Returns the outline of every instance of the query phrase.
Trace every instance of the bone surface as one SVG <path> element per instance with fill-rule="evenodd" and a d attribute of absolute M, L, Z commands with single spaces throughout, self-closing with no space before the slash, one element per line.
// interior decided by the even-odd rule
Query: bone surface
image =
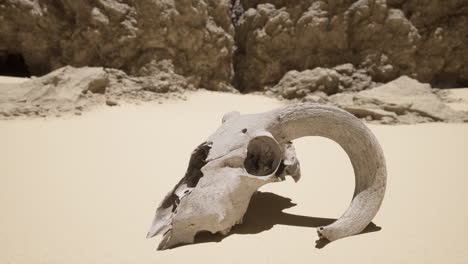
<path fill-rule="evenodd" d="M 379 209 L 383 199 L 386 185 L 386 167 L 382 149 L 371 131 L 357 118 L 345 111 L 332 106 L 308 103 L 290 105 L 265 113 L 244 115 L 234 112 L 224 114 L 221 127 L 196 149 L 192 153 L 187 172 L 184 177 L 165 198 L 157 210 L 155 218 L 147 236 L 152 237 L 162 233 L 163 238 L 157 249 L 166 249 L 181 244 L 193 243 L 197 233 L 204 231 L 215 233 L 227 234 L 234 225 L 241 223 L 253 194 L 263 185 L 284 180 L 285 175 L 290 175 L 296 182 L 300 177 L 299 165 L 291 141 L 298 138 L 308 136 L 322 136 L 336 141 L 348 154 L 354 169 L 356 186 L 353 199 L 348 209 L 338 220 L 327 226 L 318 228 L 319 237 L 332 241 L 359 233 L 371 222 Z"/>

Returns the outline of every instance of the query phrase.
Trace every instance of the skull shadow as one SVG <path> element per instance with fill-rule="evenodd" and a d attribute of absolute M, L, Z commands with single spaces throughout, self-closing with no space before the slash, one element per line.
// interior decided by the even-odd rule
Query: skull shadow
<path fill-rule="evenodd" d="M 291 199 L 269 192 L 263 192 L 257 191 L 252 197 L 242 224 L 234 226 L 232 230 L 227 235 L 223 235 L 218 233 L 212 234 L 209 232 L 200 232 L 195 239 L 195 244 L 201 243 L 218 242 L 232 235 L 251 234 L 257 234 L 269 230 L 275 225 L 284 225 L 315 228 L 328 225 L 337 220 L 330 218 L 322 218 L 298 215 L 290 214 L 282 211 L 297 205 L 291 202 Z M 360 234 L 374 232 L 381 230 L 382 228 L 371 222 Z M 321 249 L 331 242 L 327 239 L 321 238 L 316 241 L 316 248 Z"/>

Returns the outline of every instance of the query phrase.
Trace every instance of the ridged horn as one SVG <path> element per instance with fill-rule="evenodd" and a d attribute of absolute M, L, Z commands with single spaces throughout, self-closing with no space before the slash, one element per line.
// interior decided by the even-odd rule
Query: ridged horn
<path fill-rule="evenodd" d="M 386 166 L 383 152 L 376 138 L 367 126 L 352 114 L 333 106 L 306 103 L 291 105 L 272 111 L 271 122 L 267 130 L 281 143 L 289 141 L 306 136 L 319 136 L 328 138 L 336 142 L 345 150 L 351 161 L 355 176 L 355 190 L 350 206 L 338 220 L 329 225 L 318 229 L 318 235 L 331 241 L 357 234 L 364 230 L 376 215 L 383 200 L 386 187 Z"/>

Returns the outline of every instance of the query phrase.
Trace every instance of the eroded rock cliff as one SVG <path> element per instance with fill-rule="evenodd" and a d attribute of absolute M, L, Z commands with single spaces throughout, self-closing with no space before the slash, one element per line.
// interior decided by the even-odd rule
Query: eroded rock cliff
<path fill-rule="evenodd" d="M 263 92 L 286 99 L 338 104 L 360 117 L 387 122 L 466 121 L 465 115 L 449 111 L 435 94 L 433 88 L 468 87 L 468 2 L 464 0 L 356 0 L 82 0 L 2 0 L 0 4 L 0 74 L 13 72 L 22 75 L 44 76 L 14 87 L 10 86 L 0 92 L 3 115 L 42 114 L 43 109 L 57 110 L 82 108 L 82 98 L 87 98 L 113 105 L 124 99 L 147 100 L 157 99 L 163 93 L 202 88 L 221 91 Z M 410 96 L 414 107 L 419 99 L 437 108 L 430 111 L 412 107 L 404 103 L 393 109 L 385 100 L 367 100 L 370 95 L 377 92 L 386 94 L 389 90 L 403 101 Z M 88 83 L 105 75 L 105 91 L 88 90 Z M 398 89 L 378 88 L 381 84 L 395 80 L 401 76 L 408 76 L 413 79 L 396 82 Z M 47 97 L 48 93 L 58 96 L 57 100 Z"/>
<path fill-rule="evenodd" d="M 121 69 L 132 75 L 141 75 L 140 69 L 152 61 L 169 60 L 173 63 L 176 72 L 187 77 L 192 84 L 215 90 L 223 90 L 231 81 L 233 74 L 231 61 L 234 45 L 233 35 L 234 31 L 230 16 L 230 4 L 228 0 L 170 0 L 164 1 L 142 0 L 85 0 L 81 1 L 69 0 L 8 0 L 0 2 L 0 51 L 22 55 L 32 75 L 42 75 L 66 65 L 77 67 L 86 66 L 100 66 Z"/>
<path fill-rule="evenodd" d="M 88 0 L 82 1 L 60 0 L 5 0 L 0 3 L 0 64 L 5 61 L 7 54 L 21 54 L 32 75 L 42 75 L 66 65 L 78 66 L 100 66 L 120 69 L 131 75 L 141 75 L 140 69 L 150 62 L 164 59 L 172 62 L 177 73 L 187 77 L 193 85 L 215 90 L 229 90 L 231 83 L 240 91 L 262 90 L 266 85 L 274 85 L 290 70 L 301 71 L 318 67 L 331 68 L 348 62 L 362 70 L 376 82 L 388 82 L 403 74 L 439 86 L 468 86 L 468 3 L 464 0 L 408 0 L 332 0 L 161 0 Z"/>
<path fill-rule="evenodd" d="M 301 71 L 318 67 L 330 68 L 345 63 L 351 63 L 357 68 L 366 70 L 367 74 L 376 82 L 385 82 L 390 81 L 402 75 L 407 75 L 424 82 L 429 82 L 441 86 L 451 86 L 468 85 L 468 2 L 461 0 L 444 1 L 440 0 L 423 1 L 417 0 L 401 1 L 393 0 L 361 0 L 357 1 L 335 0 L 331 1 L 309 0 L 243 0 L 245 12 L 236 26 L 236 42 L 239 47 L 235 61 L 236 79 L 240 88 L 248 91 L 257 89 L 262 86 L 275 84 L 290 70 Z"/>

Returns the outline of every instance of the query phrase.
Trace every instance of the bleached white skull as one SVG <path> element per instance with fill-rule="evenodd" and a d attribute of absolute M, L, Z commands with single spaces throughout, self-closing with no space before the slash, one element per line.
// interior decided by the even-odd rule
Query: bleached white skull
<path fill-rule="evenodd" d="M 318 229 L 319 236 L 331 241 L 361 232 L 372 220 L 379 208 L 384 195 L 386 183 L 386 172 L 384 156 L 376 139 L 367 127 L 358 119 L 347 112 L 332 106 L 307 103 L 291 105 L 261 114 L 241 115 L 237 112 L 226 113 L 222 120 L 222 126 L 203 143 L 193 151 L 186 174 L 165 198 L 157 210 L 155 218 L 147 237 L 163 234 L 163 238 L 158 249 L 166 249 L 179 244 L 193 243 L 196 233 L 203 231 L 228 233 L 234 225 L 241 223 L 251 198 L 255 191 L 264 184 L 281 181 L 289 174 L 296 182 L 300 179 L 299 163 L 296 157 L 291 141 L 302 136 L 321 136 L 329 138 L 340 144 L 350 157 L 355 172 L 356 182 L 354 197 L 349 208 L 340 219 L 329 225 Z"/>

